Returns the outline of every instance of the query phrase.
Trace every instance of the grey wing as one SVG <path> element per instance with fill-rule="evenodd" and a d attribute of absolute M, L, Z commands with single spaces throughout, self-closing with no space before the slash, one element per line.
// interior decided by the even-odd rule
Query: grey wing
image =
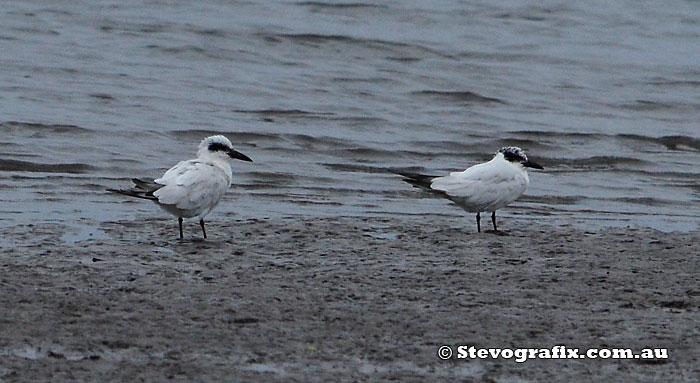
<path fill-rule="evenodd" d="M 163 177 L 154 182 L 165 185 L 152 194 L 163 204 L 173 205 L 182 210 L 199 211 L 210 209 L 220 200 L 230 186 L 228 180 L 222 170 L 210 164 L 203 163 L 195 160 L 182 162 L 166 172 Z"/>
<path fill-rule="evenodd" d="M 471 179 L 462 177 L 458 174 L 452 174 L 452 175 L 435 179 L 431 185 L 432 189 L 439 190 L 445 192 L 448 197 L 458 202 L 465 207 L 476 210 L 489 211 L 508 204 L 516 199 L 525 192 L 528 183 L 520 177 L 515 176 L 507 178 L 475 179 Z"/>
<path fill-rule="evenodd" d="M 195 169 L 197 164 L 200 163 L 198 160 L 194 159 L 193 160 L 183 161 L 180 162 L 168 170 L 159 178 L 154 180 L 154 182 L 162 185 L 166 185 L 170 182 L 188 172 Z"/>

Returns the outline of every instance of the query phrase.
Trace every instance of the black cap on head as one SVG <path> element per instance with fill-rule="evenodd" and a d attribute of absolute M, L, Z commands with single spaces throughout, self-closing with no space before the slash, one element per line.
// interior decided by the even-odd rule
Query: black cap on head
<path fill-rule="evenodd" d="M 504 147 L 498 150 L 497 153 L 502 153 L 507 161 L 512 162 L 516 162 L 520 163 L 528 161 L 528 159 L 523 150 L 517 147 L 510 146 L 512 147 Z"/>
<path fill-rule="evenodd" d="M 514 163 L 520 163 L 525 167 L 529 167 L 537 169 L 543 169 L 543 167 L 533 161 L 529 161 L 523 150 L 518 147 L 510 146 L 512 147 L 504 147 L 498 150 L 496 154 L 501 153 L 503 154 L 505 160 Z"/>
<path fill-rule="evenodd" d="M 226 152 L 230 150 L 232 148 L 222 142 L 211 142 L 208 146 L 208 150 L 213 152 L 216 151 L 222 151 Z"/>

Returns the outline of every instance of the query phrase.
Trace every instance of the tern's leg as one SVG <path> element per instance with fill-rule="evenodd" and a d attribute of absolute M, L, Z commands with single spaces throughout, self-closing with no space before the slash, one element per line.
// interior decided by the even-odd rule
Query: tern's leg
<path fill-rule="evenodd" d="M 480 231 L 480 222 L 481 216 L 480 218 L 480 213 L 477 213 L 476 215 L 477 229 L 480 234 L 481 229 Z"/>
<path fill-rule="evenodd" d="M 207 237 L 205 229 L 204 221 L 202 217 L 200 220 L 200 225 L 203 233 L 203 237 L 206 239 Z"/>
<path fill-rule="evenodd" d="M 496 213 L 497 212 L 493 211 L 491 216 L 493 225 L 494 231 L 498 231 L 496 223 Z"/>
<path fill-rule="evenodd" d="M 180 239 L 182 239 L 184 238 L 183 233 L 183 229 L 182 227 L 183 223 L 183 219 L 182 217 L 178 217 L 179 229 Z"/>

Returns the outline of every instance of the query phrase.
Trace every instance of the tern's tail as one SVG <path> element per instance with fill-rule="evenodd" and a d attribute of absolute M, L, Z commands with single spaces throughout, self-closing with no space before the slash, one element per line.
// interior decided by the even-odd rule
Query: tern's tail
<path fill-rule="evenodd" d="M 164 186 L 159 184 L 158 184 L 151 180 L 139 179 L 135 178 L 131 180 L 136 185 L 130 189 L 116 189 L 106 188 L 107 191 L 138 198 L 153 200 L 157 201 L 159 199 L 153 195 L 154 192 Z"/>
<path fill-rule="evenodd" d="M 402 180 L 416 187 L 422 188 L 430 190 L 430 186 L 433 179 L 438 177 L 437 176 L 427 175 L 415 173 L 400 171 L 391 171 L 406 178 Z"/>

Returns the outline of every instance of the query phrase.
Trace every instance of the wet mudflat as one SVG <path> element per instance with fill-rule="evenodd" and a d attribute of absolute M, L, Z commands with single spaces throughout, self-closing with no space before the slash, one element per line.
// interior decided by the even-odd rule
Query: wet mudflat
<path fill-rule="evenodd" d="M 209 224 L 211 240 L 199 241 L 196 222 L 186 227 L 189 240 L 177 241 L 174 222 L 163 219 L 96 223 L 97 231 L 73 242 L 75 228 L 60 224 L 22 225 L 1 230 L 6 241 L 15 241 L 0 252 L 0 328 L 0 381 L 7 382 L 59 380 L 138 381 L 214 381 L 234 378 L 250 381 L 427 381 L 439 378 L 458 378 L 464 381 L 598 381 L 609 378 L 620 382 L 692 381 L 700 375 L 698 345 L 700 340 L 699 233 L 663 233 L 650 229 L 615 229 L 588 232 L 567 226 L 544 226 L 511 219 L 501 224 L 510 235 L 475 234 L 470 221 L 442 217 L 399 216 L 388 220 L 359 217 L 214 221 Z M 514 348 L 521 347 L 549 348 L 561 344 L 571 348 L 669 348 L 668 360 L 537 360 L 520 363 L 511 360 L 439 360 L 437 350 L 441 345 Z"/>

